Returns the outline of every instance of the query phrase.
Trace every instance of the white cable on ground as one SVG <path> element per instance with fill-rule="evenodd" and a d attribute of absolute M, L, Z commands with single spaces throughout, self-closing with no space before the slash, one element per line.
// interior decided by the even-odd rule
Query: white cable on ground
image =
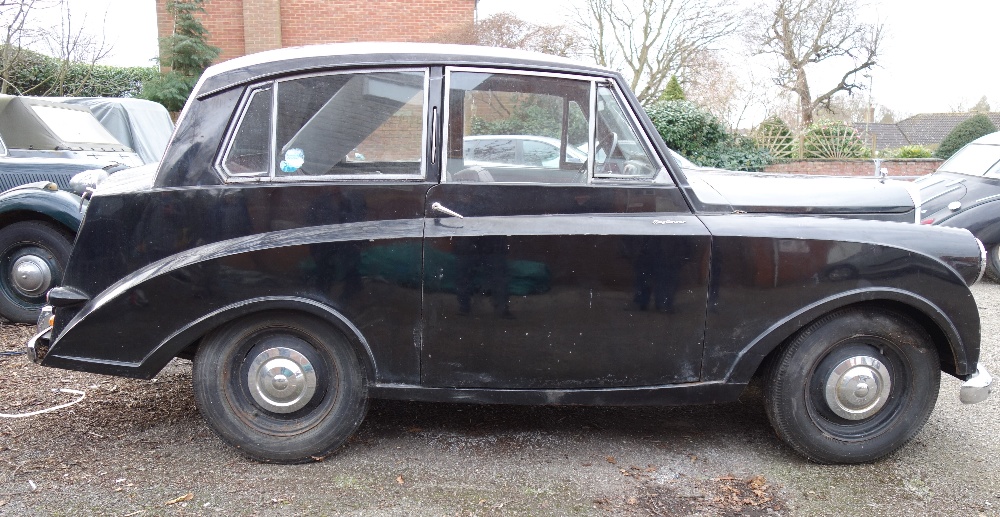
<path fill-rule="evenodd" d="M 0 413 L 0 418 L 19 418 L 35 416 L 41 414 L 50 412 L 69 407 L 78 403 L 84 400 L 86 395 L 84 391 L 64 388 L 59 389 L 54 391 L 71 394 L 80 396 L 79 398 L 71 402 L 45 409 L 31 412 L 18 414 L 10 414 Z"/>

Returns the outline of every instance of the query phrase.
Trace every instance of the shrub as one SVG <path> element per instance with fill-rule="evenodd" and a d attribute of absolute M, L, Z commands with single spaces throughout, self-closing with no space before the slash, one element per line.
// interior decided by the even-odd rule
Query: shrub
<path fill-rule="evenodd" d="M 970 142 L 980 137 L 990 133 L 996 132 L 997 128 L 985 114 L 977 114 L 958 124 L 944 139 L 935 152 L 935 157 L 943 159 L 947 159 L 957 151 Z"/>
<path fill-rule="evenodd" d="M 79 63 L 65 63 L 55 58 L 22 48 L 11 78 L 12 90 L 25 95 L 56 96 L 115 97 L 134 97 L 139 94 L 144 83 L 150 81 L 158 75 L 156 67 L 120 67 Z"/>
<path fill-rule="evenodd" d="M 921 145 L 909 145 L 898 148 L 886 150 L 879 152 L 881 156 L 889 158 L 902 158 L 906 159 L 923 158 L 931 158 L 933 154 L 931 150 Z"/>
<path fill-rule="evenodd" d="M 758 145 L 768 150 L 775 159 L 793 159 L 798 157 L 798 146 L 794 135 L 787 124 L 780 118 L 772 116 L 764 120 L 756 127 L 752 133 L 752 137 Z"/>
<path fill-rule="evenodd" d="M 756 144 L 752 139 L 737 137 L 729 133 L 721 122 L 713 115 L 689 101 L 677 100 L 659 101 L 646 109 L 656 129 L 668 146 L 698 165 L 736 170 L 760 170 L 773 161 L 770 153 Z"/>
<path fill-rule="evenodd" d="M 836 121 L 821 121 L 811 125 L 804 134 L 803 143 L 803 157 L 807 159 L 839 159 L 866 158 L 871 156 L 871 152 L 856 130 L 842 122 Z"/>
<path fill-rule="evenodd" d="M 166 3 L 166 10 L 173 18 L 173 34 L 160 40 L 163 57 L 163 64 L 171 69 L 146 84 L 141 94 L 143 98 L 159 102 L 171 111 L 179 111 L 183 106 L 202 73 L 220 53 L 220 49 L 207 43 L 208 33 L 196 15 L 206 12 L 202 5 L 205 0 L 171 0 Z"/>

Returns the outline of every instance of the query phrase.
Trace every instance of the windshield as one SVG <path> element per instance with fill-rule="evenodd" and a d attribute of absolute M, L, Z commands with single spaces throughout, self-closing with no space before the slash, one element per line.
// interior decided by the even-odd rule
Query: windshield
<path fill-rule="evenodd" d="M 1000 146 L 976 144 L 970 144 L 959 151 L 939 167 L 938 171 L 958 173 L 975 176 L 982 176 L 1000 161 Z"/>
<path fill-rule="evenodd" d="M 36 105 L 31 107 L 34 112 L 58 138 L 71 143 L 83 143 L 106 144 L 117 146 L 121 145 L 99 122 L 90 112 L 72 109 L 66 109 L 53 106 Z"/>

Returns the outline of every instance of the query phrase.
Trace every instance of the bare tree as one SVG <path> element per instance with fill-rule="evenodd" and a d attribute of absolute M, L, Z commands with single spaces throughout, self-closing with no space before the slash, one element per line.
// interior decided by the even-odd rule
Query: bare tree
<path fill-rule="evenodd" d="M 74 16 L 67 0 L 0 0 L 0 17 L 6 30 L 4 44 L 0 52 L 0 93 L 6 93 L 14 84 L 15 71 L 24 66 L 24 59 L 30 50 L 41 50 L 53 59 L 54 66 L 48 67 L 45 77 L 33 77 L 38 84 L 28 85 L 23 93 L 46 95 L 75 95 L 88 83 L 93 66 L 110 53 L 111 47 L 105 40 L 102 29 L 100 37 L 86 30 L 86 15 L 81 18 Z M 51 11 L 45 16 L 37 16 L 40 11 Z M 53 15 L 54 9 L 58 9 L 58 22 Z"/>
<path fill-rule="evenodd" d="M 579 27 L 585 35 L 593 58 L 598 64 L 621 71 L 643 105 L 655 101 L 671 76 L 686 77 L 699 65 L 699 59 L 716 44 L 737 30 L 737 21 L 731 0 L 585 0 L 585 5 L 578 10 Z"/>
<path fill-rule="evenodd" d="M 4 28 L 3 38 L 4 36 L 3 46 L 0 50 L 0 94 L 5 94 L 13 87 L 12 76 L 19 66 L 23 48 L 34 42 L 39 33 L 28 24 L 33 10 L 42 3 L 37 0 L 0 0 L 0 21 Z"/>
<path fill-rule="evenodd" d="M 746 33 L 748 43 L 759 54 L 778 56 L 775 81 L 778 86 L 794 94 L 798 101 L 800 123 L 809 125 L 820 107 L 830 108 L 831 101 L 838 92 L 852 93 L 864 87 L 857 79 L 857 74 L 875 67 L 885 25 L 859 22 L 859 3 L 855 0 L 771 0 L 767 6 L 757 9 L 758 14 L 750 17 Z M 849 62 L 838 83 L 828 90 L 818 95 L 812 93 L 807 75 L 807 66 L 828 60 L 845 57 Z"/>
<path fill-rule="evenodd" d="M 509 12 L 500 12 L 492 15 L 474 23 L 463 26 L 452 32 L 442 35 L 434 40 L 438 42 L 458 43 L 528 50 L 566 57 L 579 54 L 584 47 L 582 37 L 563 25 L 538 25 L 524 20 Z"/>

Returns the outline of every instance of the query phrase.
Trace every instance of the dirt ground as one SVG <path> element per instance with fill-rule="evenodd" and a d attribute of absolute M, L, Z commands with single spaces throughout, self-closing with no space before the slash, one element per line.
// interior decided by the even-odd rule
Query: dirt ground
<path fill-rule="evenodd" d="M 1000 515 L 1000 435 L 1000 395 L 972 407 L 958 403 L 959 380 L 945 376 L 936 410 L 916 440 L 892 457 L 869 466 L 822 466 L 806 462 L 778 441 L 768 424 L 759 396 L 750 392 L 740 403 L 698 407 L 652 408 L 610 408 L 487 406 L 374 401 L 363 427 L 341 451 L 322 462 L 296 466 L 264 465 L 245 459 L 215 436 L 197 412 L 191 391 L 191 363 L 177 359 L 153 381 L 139 381 L 38 367 L 21 355 L 1 355 L 0 360 L 0 414 L 25 413 L 73 400 L 72 395 L 52 391 L 61 387 L 86 391 L 85 401 L 63 410 L 27 418 L 0 418 L 0 515 L 444 515 L 869 515 Z M 984 281 L 974 288 L 983 321 L 983 363 L 1000 372 L 1000 285 Z M 0 324 L 0 352 L 19 352 L 33 327 Z"/>

